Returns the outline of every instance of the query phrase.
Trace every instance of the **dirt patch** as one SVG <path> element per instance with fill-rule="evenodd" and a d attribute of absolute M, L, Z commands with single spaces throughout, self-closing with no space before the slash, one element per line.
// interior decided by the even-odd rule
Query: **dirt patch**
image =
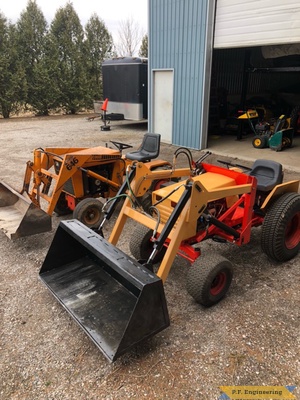
<path fill-rule="evenodd" d="M 165 289 L 171 321 L 170 327 L 124 355 L 113 364 L 108 363 L 102 354 L 67 314 L 39 280 L 38 273 L 61 217 L 53 216 L 54 228 L 51 232 L 11 241 L 4 234 L 0 233 L 1 269 L 0 293 L 1 333 L 0 350 L 1 358 L 0 371 L 1 375 L 0 394 L 1 399 L 137 399 L 217 399 L 221 394 L 219 385 L 299 385 L 300 358 L 299 345 L 299 295 L 300 261 L 299 256 L 285 264 L 276 264 L 268 259 L 260 247 L 260 228 L 254 230 L 251 242 L 240 248 L 231 244 L 223 244 L 207 241 L 201 245 L 202 252 L 219 252 L 234 264 L 234 278 L 228 296 L 216 306 L 206 309 L 196 304 L 186 291 L 185 282 L 187 263 L 181 259 L 176 259 L 165 285 Z M 146 130 L 146 124 L 128 124 L 114 125 L 110 132 L 100 132 L 100 121 L 95 120 L 90 122 L 83 116 L 0 120 L 0 177 L 17 189 L 21 188 L 26 161 L 32 158 L 32 150 L 37 147 L 89 147 L 103 145 L 111 139 L 132 144 L 136 149 Z M 171 161 L 176 147 L 162 144 L 160 157 Z M 131 230 L 130 224 L 118 246 L 128 253 L 128 242 Z M 299 174 L 289 170 L 285 175 L 285 180 L 298 179 Z M 105 228 L 106 237 L 115 223 L 113 218 Z M 220 157 L 215 154 L 208 160 L 214 162 Z M 202 152 L 193 151 L 197 159 Z"/>

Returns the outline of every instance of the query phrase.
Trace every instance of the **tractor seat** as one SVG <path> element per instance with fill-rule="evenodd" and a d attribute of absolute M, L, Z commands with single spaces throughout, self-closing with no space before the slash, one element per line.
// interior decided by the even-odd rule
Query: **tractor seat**
<path fill-rule="evenodd" d="M 160 134 L 150 133 L 146 133 L 144 136 L 142 143 L 140 147 L 137 151 L 130 152 L 126 154 L 126 158 L 130 160 L 134 160 L 142 162 L 146 162 L 156 158 L 159 154 L 160 150 L 160 140 L 161 136 Z"/>
<path fill-rule="evenodd" d="M 283 179 L 283 174 L 282 165 L 279 163 L 274 161 L 261 159 L 257 159 L 254 163 L 250 172 L 249 175 L 256 177 L 257 181 L 257 190 L 265 192 L 270 191 L 277 185 L 282 183 Z"/>

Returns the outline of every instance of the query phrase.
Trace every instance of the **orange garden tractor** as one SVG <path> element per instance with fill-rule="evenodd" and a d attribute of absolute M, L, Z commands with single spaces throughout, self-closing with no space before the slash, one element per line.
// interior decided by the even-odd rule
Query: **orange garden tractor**
<path fill-rule="evenodd" d="M 77 220 L 61 221 L 40 271 L 40 278 L 63 306 L 84 330 L 109 360 L 113 361 L 134 345 L 168 327 L 170 323 L 163 284 L 167 279 L 176 255 L 190 261 L 191 266 L 187 271 L 187 292 L 202 306 L 213 306 L 227 294 L 232 278 L 232 266 L 230 261 L 217 253 L 202 254 L 201 243 L 207 240 L 230 243 L 241 246 L 250 242 L 252 229 L 261 226 L 261 249 L 273 260 L 283 262 L 296 256 L 300 246 L 300 208 L 299 181 L 283 182 L 282 164 L 266 160 L 256 160 L 251 169 L 242 171 L 239 166 L 222 167 L 205 163 L 201 159 L 196 162 L 190 162 L 190 168 L 161 170 L 150 170 L 147 164 L 136 162 L 128 166 L 130 186 L 127 190 L 124 203 L 108 240 L 101 235 L 106 222 L 110 219 L 117 204 L 124 192 L 120 191 L 104 212 L 105 216 L 97 231 L 93 231 Z M 135 225 L 129 244 L 132 257 L 116 247 L 129 219 Z M 152 193 L 152 202 L 147 212 L 139 206 L 139 201 L 149 190 L 153 182 L 166 182 Z M 188 149 L 179 149 L 176 154 L 185 153 L 191 161 Z M 158 265 L 157 273 L 153 272 L 153 265 Z"/>
<path fill-rule="evenodd" d="M 147 132 L 144 136 L 140 149 L 122 156 L 122 151 L 132 146 L 123 143 L 112 141 L 116 149 L 101 146 L 92 148 L 35 148 L 33 161 L 27 162 L 23 186 L 20 191 L 16 191 L 4 182 L 0 180 L 0 228 L 11 239 L 44 232 L 51 230 L 51 217 L 54 211 L 59 215 L 65 215 L 73 212 L 73 216 L 91 228 L 99 226 L 102 216 L 102 204 L 98 199 L 107 199 L 115 196 L 120 187 L 124 187 L 123 183 L 127 165 L 136 160 L 147 163 L 150 170 L 158 168 L 168 168 L 170 163 L 160 160 L 152 160 L 159 155 L 160 145 L 160 135 Z"/>

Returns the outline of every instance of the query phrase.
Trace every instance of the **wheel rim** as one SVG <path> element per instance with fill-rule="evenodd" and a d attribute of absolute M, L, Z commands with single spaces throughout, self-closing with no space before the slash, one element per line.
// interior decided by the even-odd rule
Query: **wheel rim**
<path fill-rule="evenodd" d="M 300 211 L 293 216 L 293 217 L 288 224 L 287 227 L 285 234 L 285 244 L 288 249 L 292 249 L 298 245 L 300 240 Z"/>
<path fill-rule="evenodd" d="M 254 140 L 254 143 L 255 147 L 259 147 L 261 144 L 262 143 L 260 139 L 258 139 L 258 138 Z"/>
<path fill-rule="evenodd" d="M 227 278 L 225 272 L 220 272 L 214 279 L 211 286 L 210 291 L 211 295 L 215 296 L 219 294 L 224 288 L 226 283 Z"/>
<path fill-rule="evenodd" d="M 99 210 L 95 207 L 90 207 L 82 217 L 82 222 L 87 225 L 92 225 L 98 222 L 100 218 L 100 214 Z"/>

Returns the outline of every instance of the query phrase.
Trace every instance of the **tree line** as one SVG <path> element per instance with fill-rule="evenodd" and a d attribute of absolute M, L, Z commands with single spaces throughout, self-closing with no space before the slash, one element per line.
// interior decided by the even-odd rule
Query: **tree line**
<path fill-rule="evenodd" d="M 47 115 L 53 111 L 60 110 L 69 114 L 74 114 L 83 109 L 93 108 L 93 100 L 102 98 L 102 63 L 104 59 L 125 55 L 117 53 L 112 36 L 109 32 L 103 20 L 94 13 L 83 27 L 71 2 L 58 9 L 53 20 L 49 26 L 41 10 L 34 0 L 29 0 L 26 7 L 15 24 L 8 21 L 0 11 L 0 113 L 5 119 L 21 110 L 30 110 L 39 115 Z M 148 45 L 148 39 L 146 34 L 142 40 L 139 56 L 147 56 Z M 127 29 L 131 27 L 132 21 L 127 21 Z M 128 46 L 126 55 L 132 55 Z"/>

